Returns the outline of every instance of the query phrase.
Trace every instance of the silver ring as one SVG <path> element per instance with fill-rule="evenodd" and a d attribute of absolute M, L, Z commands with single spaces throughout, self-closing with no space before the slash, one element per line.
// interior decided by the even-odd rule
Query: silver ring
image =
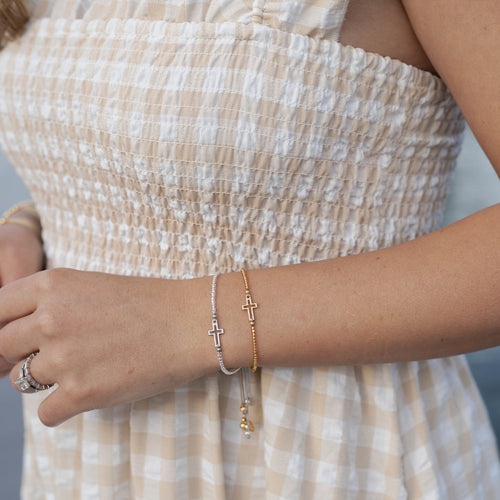
<path fill-rule="evenodd" d="M 30 366 L 32 359 L 39 353 L 34 352 L 26 359 L 20 369 L 19 374 L 19 378 L 15 382 L 16 385 L 21 392 L 28 393 L 34 393 L 43 390 L 49 389 L 53 385 L 51 384 L 49 385 L 41 384 L 33 377 L 30 371 Z"/>

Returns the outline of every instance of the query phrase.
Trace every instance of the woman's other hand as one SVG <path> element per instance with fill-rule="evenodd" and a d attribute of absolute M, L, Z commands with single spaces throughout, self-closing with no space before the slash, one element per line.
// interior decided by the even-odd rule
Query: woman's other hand
<path fill-rule="evenodd" d="M 12 223 L 0 225 L 0 286 L 4 286 L 12 282 L 40 271 L 43 267 L 44 256 L 42 243 L 38 235 L 28 228 L 18 224 Z M 0 377 L 6 376 L 12 368 L 12 364 L 7 361 L 0 355 Z"/>
<path fill-rule="evenodd" d="M 210 283 L 206 287 L 207 330 L 200 329 L 194 314 L 189 308 L 183 280 L 171 280 L 131 277 L 66 269 L 51 269 L 11 283 L 0 290 L 0 324 L 5 325 L 0 330 L 0 355 L 15 365 L 11 372 L 12 384 L 17 379 L 21 365 L 30 353 L 40 351 L 30 364 L 31 375 L 41 384 L 57 384 L 56 388 L 39 406 L 39 417 L 45 425 L 54 426 L 81 412 L 101 408 L 107 408 L 156 395 L 217 370 L 217 360 L 207 334 L 210 323 Z"/>

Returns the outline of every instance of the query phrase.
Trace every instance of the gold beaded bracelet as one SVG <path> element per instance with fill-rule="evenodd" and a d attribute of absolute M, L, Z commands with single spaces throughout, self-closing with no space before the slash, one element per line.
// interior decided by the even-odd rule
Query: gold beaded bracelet
<path fill-rule="evenodd" d="M 41 239 L 40 225 L 35 222 L 24 217 L 15 216 L 22 211 L 27 212 L 34 216 L 34 217 L 39 218 L 39 214 L 35 207 L 34 203 L 30 200 L 28 200 L 15 205 L 5 212 L 0 219 L 0 225 L 12 224 L 12 223 L 20 225 L 28 228 L 38 235 Z"/>
<path fill-rule="evenodd" d="M 7 220 L 15 214 L 20 211 L 26 211 L 31 212 L 34 216 L 38 217 L 38 213 L 35 207 L 34 202 L 30 200 L 26 200 L 15 205 L 5 212 L 2 216 L 0 220 L 0 224 L 5 224 Z"/>
<path fill-rule="evenodd" d="M 255 319 L 254 310 L 258 307 L 257 303 L 253 302 L 249 288 L 248 280 L 245 269 L 241 267 L 241 271 L 245 285 L 245 304 L 242 305 L 242 310 L 247 312 L 250 325 L 251 335 L 252 340 L 253 358 L 252 365 L 249 369 L 245 367 L 240 373 L 240 381 L 241 403 L 240 410 L 242 414 L 240 426 L 244 433 L 245 437 L 250 438 L 255 429 L 253 422 L 249 419 L 249 407 L 252 403 L 251 397 L 249 393 L 249 375 L 248 370 L 254 373 L 257 371 L 258 365 L 257 344 L 256 340 Z"/>
<path fill-rule="evenodd" d="M 245 304 L 242 305 L 242 310 L 247 312 L 250 325 L 252 341 L 253 353 L 253 362 L 250 368 L 252 372 L 256 371 L 258 367 L 257 344 L 256 340 L 255 321 L 254 310 L 258 307 L 257 303 L 253 302 L 252 299 L 249 288 L 248 281 L 245 269 L 241 267 L 241 271 L 245 284 Z"/>

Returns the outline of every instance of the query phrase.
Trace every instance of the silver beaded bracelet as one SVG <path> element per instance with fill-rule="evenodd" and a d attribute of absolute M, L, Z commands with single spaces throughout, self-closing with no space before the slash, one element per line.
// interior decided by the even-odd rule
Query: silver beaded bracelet
<path fill-rule="evenodd" d="M 224 374 L 228 375 L 232 375 L 238 372 L 241 369 L 239 368 L 232 370 L 228 370 L 223 363 L 221 343 L 220 342 L 220 335 L 224 334 L 224 329 L 219 327 L 216 314 L 215 300 L 216 290 L 216 282 L 218 274 L 217 272 L 213 277 L 212 284 L 211 298 L 212 312 L 212 329 L 208 331 L 208 335 L 213 336 L 219 362 L 221 370 Z"/>

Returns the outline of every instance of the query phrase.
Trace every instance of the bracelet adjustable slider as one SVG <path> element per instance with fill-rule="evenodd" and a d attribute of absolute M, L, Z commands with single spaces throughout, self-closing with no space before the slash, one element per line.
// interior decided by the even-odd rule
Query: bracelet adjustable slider
<path fill-rule="evenodd" d="M 249 419 L 249 405 L 253 403 L 250 395 L 248 375 L 249 369 L 245 368 L 239 373 L 240 383 L 240 389 L 241 401 L 240 412 L 242 413 L 240 425 L 245 437 L 248 439 L 250 439 L 255 429 L 253 422 Z"/>

